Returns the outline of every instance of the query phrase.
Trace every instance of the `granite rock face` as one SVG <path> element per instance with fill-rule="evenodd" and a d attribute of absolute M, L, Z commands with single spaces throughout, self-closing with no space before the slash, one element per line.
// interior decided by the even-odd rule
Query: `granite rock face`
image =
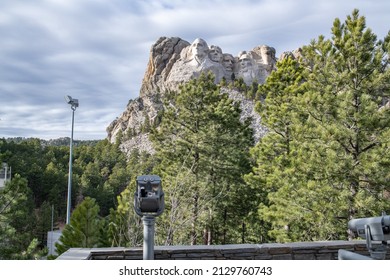
<path fill-rule="evenodd" d="M 249 86 L 254 80 L 262 84 L 273 69 L 274 70 L 276 61 L 274 48 L 264 45 L 259 46 L 250 51 L 242 51 L 237 56 L 227 53 L 223 53 L 221 47 L 213 45 L 209 46 L 206 41 L 200 38 L 195 39 L 191 44 L 179 38 L 169 38 L 161 37 L 154 45 L 151 50 L 150 58 L 144 80 L 141 89 L 141 95 L 157 89 L 161 91 L 176 89 L 180 84 L 198 76 L 203 72 L 207 72 L 211 71 L 215 76 L 215 82 L 218 83 L 224 78 L 228 81 L 242 77 Z"/>
<path fill-rule="evenodd" d="M 161 99 L 166 91 L 178 91 L 179 85 L 199 76 L 201 73 L 211 71 L 215 77 L 215 82 L 218 83 L 223 79 L 229 82 L 241 78 L 248 86 L 253 82 L 264 83 L 269 74 L 275 69 L 276 61 L 274 48 L 264 45 L 260 45 L 249 51 L 242 51 L 236 56 L 222 51 L 221 47 L 207 44 L 205 40 L 198 38 L 191 43 L 177 37 L 160 37 L 151 48 L 149 59 L 140 90 L 140 96 L 134 100 L 130 100 L 124 112 L 107 127 L 108 138 L 111 142 L 115 142 L 118 136 L 122 134 L 121 146 L 124 151 L 129 152 L 136 147 L 141 151 L 154 152 L 143 129 L 146 125 L 152 125 L 162 107 Z M 247 99 L 236 90 L 225 88 L 231 98 L 241 102 L 242 111 L 242 118 L 253 117 L 253 127 L 255 131 L 254 140 L 258 141 L 266 132 L 266 128 L 262 126 L 260 118 L 254 110 L 254 102 Z M 286 52 L 284 56 L 298 56 L 299 53 Z"/>
<path fill-rule="evenodd" d="M 286 51 L 281 54 L 279 58 L 279 60 L 281 60 L 289 58 L 296 59 L 296 60 L 303 59 L 302 49 L 300 48 L 297 49 L 293 51 Z"/>
<path fill-rule="evenodd" d="M 140 93 L 140 97 L 146 96 L 158 92 L 163 92 L 170 89 L 166 87 L 166 82 L 167 78 L 170 73 L 173 66 L 177 61 L 180 57 L 182 50 L 190 45 L 187 41 L 185 41 L 177 37 L 170 38 L 164 37 L 160 37 L 152 47 L 151 47 L 149 59 L 142 83 Z"/>

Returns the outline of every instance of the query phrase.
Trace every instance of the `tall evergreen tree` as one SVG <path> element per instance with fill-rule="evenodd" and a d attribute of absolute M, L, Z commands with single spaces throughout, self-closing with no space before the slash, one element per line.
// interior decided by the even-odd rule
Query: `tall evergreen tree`
<path fill-rule="evenodd" d="M 101 220 L 98 214 L 100 209 L 96 202 L 94 198 L 86 197 L 83 202 L 76 207 L 71 216 L 70 223 L 66 225 L 59 240 L 61 242 L 56 244 L 57 251 L 60 255 L 72 247 L 91 248 L 99 246 L 101 231 Z"/>
<path fill-rule="evenodd" d="M 390 126 L 390 109 L 382 104 L 390 99 L 390 70 L 388 65 L 390 33 L 383 41 L 378 41 L 376 36 L 366 25 L 364 16 L 359 16 L 358 10 L 354 10 L 342 25 L 339 19 L 334 20 L 331 40 L 324 40 L 322 36 L 305 48 L 304 54 L 309 67 L 309 90 L 305 98 L 308 103 L 308 112 L 311 116 L 308 120 L 308 135 L 316 135 L 320 145 L 327 148 L 319 150 L 323 153 L 317 156 L 324 163 L 323 168 L 326 182 L 342 192 L 347 204 L 344 212 L 340 214 L 348 219 L 364 216 L 377 215 L 390 207 L 389 200 L 385 195 L 390 189 L 389 180 L 388 158 L 390 155 L 388 150 L 389 142 L 388 137 Z"/>
<path fill-rule="evenodd" d="M 237 213 L 239 208 L 232 202 L 235 197 L 234 193 L 243 193 L 252 191 L 243 183 L 242 176 L 249 168 L 248 153 L 249 147 L 252 143 L 252 131 L 249 127 L 249 121 L 240 122 L 240 113 L 239 104 L 235 103 L 214 84 L 214 78 L 211 74 L 207 75 L 203 74 L 197 79 L 189 82 L 183 86 L 178 94 L 174 93 L 169 96 L 165 103 L 164 111 L 159 129 L 155 129 L 151 136 L 157 152 L 156 157 L 162 160 L 156 170 L 162 176 L 166 186 L 168 215 L 167 243 L 172 244 L 177 242 L 194 244 L 201 242 L 208 244 L 212 242 L 223 243 L 231 242 L 233 238 L 228 240 L 227 223 L 245 215 L 244 211 Z M 189 235 L 190 241 L 184 239 Z"/>
<path fill-rule="evenodd" d="M 143 235 L 142 230 L 143 228 L 141 220 L 136 214 L 133 207 L 134 192 L 134 188 L 126 188 L 117 198 L 117 209 L 111 209 L 107 231 L 108 231 L 108 236 L 111 246 L 118 247 L 123 247 L 125 246 L 130 247 L 141 246 L 143 241 Z"/>
<path fill-rule="evenodd" d="M 389 208 L 389 142 L 390 109 L 382 104 L 389 96 L 390 76 L 388 64 L 389 36 L 383 41 L 378 41 L 373 33 L 365 25 L 365 19 L 355 10 L 343 24 L 336 18 L 332 30 L 332 39 L 328 40 L 321 36 L 304 49 L 302 64 L 306 68 L 298 75 L 303 75 L 304 89 L 292 81 L 283 84 L 283 78 L 271 79 L 279 72 L 286 72 L 286 65 L 280 65 L 277 71 L 271 75 L 263 89 L 267 91 L 266 105 L 258 108 L 272 131 L 259 144 L 253 152 L 258 164 L 247 179 L 266 187 L 267 199 L 260 209 L 261 216 L 272 225 L 271 236 L 279 241 L 339 239 L 346 237 L 347 223 L 348 219 L 364 216 L 380 215 L 381 211 Z M 300 94 L 289 102 L 282 98 L 273 99 L 272 91 L 288 93 L 290 97 L 300 90 Z M 273 108 L 267 105 L 271 103 L 278 105 Z"/>
<path fill-rule="evenodd" d="M 301 209 L 294 209 L 291 199 L 297 200 L 294 191 L 302 183 L 298 175 L 297 164 L 297 151 L 300 144 L 297 137 L 301 132 L 301 128 L 304 123 L 306 116 L 299 108 L 299 100 L 306 90 L 306 82 L 304 76 L 304 69 L 298 61 L 288 58 L 277 63 L 277 69 L 267 79 L 266 83 L 259 87 L 258 94 L 264 98 L 265 102 L 258 102 L 256 108 L 261 117 L 262 121 L 269 131 L 251 151 L 255 164 L 251 173 L 245 176 L 246 181 L 260 190 L 262 202 L 260 206 L 260 219 L 263 223 L 262 228 L 263 239 L 266 240 L 270 237 L 279 241 L 289 241 L 290 239 L 285 230 L 293 222 L 291 218 L 296 217 L 295 221 L 302 221 Z"/>
<path fill-rule="evenodd" d="M 33 231 L 35 222 L 34 215 L 30 215 L 33 211 L 33 201 L 31 197 L 31 192 L 27 186 L 27 180 L 16 174 L 12 180 L 13 181 L 8 182 L 3 190 L 0 190 L 0 259 L 24 259 L 35 258 L 39 256 L 38 240 L 34 238 Z"/>

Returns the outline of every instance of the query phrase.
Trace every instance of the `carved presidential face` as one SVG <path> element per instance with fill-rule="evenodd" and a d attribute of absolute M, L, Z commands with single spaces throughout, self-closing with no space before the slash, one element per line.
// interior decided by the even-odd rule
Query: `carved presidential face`
<path fill-rule="evenodd" d="M 202 39 L 198 38 L 191 44 L 190 50 L 193 58 L 198 58 L 202 59 L 207 55 L 208 47 L 207 43 Z"/>
<path fill-rule="evenodd" d="M 262 59 L 265 64 L 271 64 L 275 59 L 275 49 L 271 47 L 267 46 L 262 46 L 260 50 L 261 50 L 261 55 Z"/>
<path fill-rule="evenodd" d="M 223 56 L 221 48 L 217 46 L 211 46 L 210 49 L 209 53 L 209 57 L 212 61 L 217 62 L 221 62 Z"/>
<path fill-rule="evenodd" d="M 248 54 L 244 54 L 239 57 L 239 64 L 242 71 L 245 71 L 249 69 L 252 65 L 251 59 L 250 58 Z"/>
<path fill-rule="evenodd" d="M 223 54 L 223 61 L 222 63 L 226 70 L 231 71 L 233 71 L 234 63 L 234 57 L 230 54 Z"/>

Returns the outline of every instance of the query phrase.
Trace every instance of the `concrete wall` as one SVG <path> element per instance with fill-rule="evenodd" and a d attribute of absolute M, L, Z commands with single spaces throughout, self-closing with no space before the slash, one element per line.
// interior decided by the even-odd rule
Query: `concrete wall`
<path fill-rule="evenodd" d="M 355 241 L 351 242 L 345 241 L 331 241 L 327 242 L 305 242 L 278 244 L 279 243 L 265 244 L 222 245 L 200 246 L 155 246 L 155 259 L 172 260 L 187 260 L 191 259 L 202 260 L 226 260 L 230 259 L 237 260 L 247 259 L 252 260 L 336 260 L 338 256 L 338 250 L 343 249 L 365 255 L 369 255 L 366 249 L 365 241 Z M 121 248 L 115 247 L 113 248 L 95 248 L 91 249 L 83 248 L 72 248 L 57 258 L 60 260 L 80 259 L 78 260 L 142 260 L 143 257 L 142 248 Z M 390 259 L 390 252 L 388 252 L 387 259 Z"/>

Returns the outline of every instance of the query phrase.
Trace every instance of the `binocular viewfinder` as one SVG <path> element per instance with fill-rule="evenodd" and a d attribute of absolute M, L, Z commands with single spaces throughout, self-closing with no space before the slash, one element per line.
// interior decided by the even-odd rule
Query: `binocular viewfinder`
<path fill-rule="evenodd" d="M 162 190 L 161 182 L 161 178 L 156 175 L 143 175 L 137 177 L 136 182 L 137 187 L 134 198 L 134 207 L 135 211 L 139 216 L 143 216 L 147 215 L 152 216 L 159 216 L 163 211 L 165 206 L 164 199 L 164 194 Z"/>

